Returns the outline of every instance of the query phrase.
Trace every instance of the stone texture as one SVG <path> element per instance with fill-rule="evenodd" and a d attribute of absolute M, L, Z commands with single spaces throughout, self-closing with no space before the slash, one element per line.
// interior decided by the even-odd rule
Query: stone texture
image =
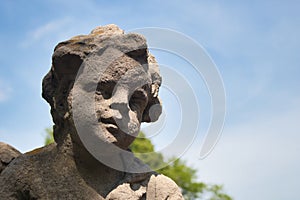
<path fill-rule="evenodd" d="M 8 151 L 17 153 L 4 154 L 0 150 L 1 160 L 9 164 L 0 175 L 0 199 L 109 199 L 113 200 L 130 199 L 134 200 L 145 199 L 183 199 L 179 188 L 171 179 L 151 171 L 143 173 L 130 173 L 116 170 L 105 165 L 94 158 L 81 142 L 73 120 L 72 98 L 76 95 L 76 88 L 72 88 L 79 70 L 88 70 L 84 67 L 80 69 L 81 64 L 104 65 L 112 57 L 121 52 L 126 52 L 111 62 L 96 81 L 92 77 L 93 72 L 89 73 L 91 83 L 96 82 L 95 92 L 88 83 L 80 88 L 87 93 L 93 92 L 95 97 L 95 114 L 98 120 L 97 126 L 102 127 L 104 131 L 103 137 L 105 142 L 114 144 L 126 151 L 138 132 L 141 122 L 151 122 L 157 120 L 161 112 L 161 105 L 158 96 L 158 90 L 161 83 L 161 79 L 155 59 L 148 51 L 146 41 L 143 36 L 131 33 L 127 34 L 115 25 L 108 25 L 103 27 L 97 27 L 88 35 L 80 35 L 60 43 L 55 47 L 52 59 L 52 65 L 50 70 L 43 80 L 43 89 L 42 96 L 51 105 L 51 112 L 54 124 L 54 133 L 55 143 L 21 155 L 14 150 Z M 132 165 L 136 168 L 148 168 L 139 160 L 134 157 Z M 145 69 L 147 73 L 140 73 L 141 69 Z M 155 104 L 155 111 L 150 109 Z"/>
<path fill-rule="evenodd" d="M 0 142 L 0 173 L 8 166 L 11 161 L 20 155 L 22 154 L 17 150 L 11 146 L 2 142 Z"/>
<path fill-rule="evenodd" d="M 179 189 L 175 182 L 174 182 L 169 178 L 163 175 L 156 175 L 158 176 L 152 175 L 149 182 L 148 183 L 146 199 L 163 199 L 174 200 L 183 199 L 182 194 L 181 194 Z"/>

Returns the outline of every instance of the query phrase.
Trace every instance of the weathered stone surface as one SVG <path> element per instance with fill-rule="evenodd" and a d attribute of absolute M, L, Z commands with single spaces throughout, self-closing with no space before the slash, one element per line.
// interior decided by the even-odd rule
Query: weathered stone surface
<path fill-rule="evenodd" d="M 98 79 L 94 79 L 91 72 L 87 77 L 91 84 L 81 85 L 86 94 L 93 92 L 95 98 L 94 113 L 98 120 L 97 126 L 103 128 L 103 140 L 126 150 L 138 133 L 141 122 L 151 122 L 157 120 L 161 112 L 160 100 L 157 95 L 161 80 L 155 58 L 148 52 L 145 38 L 137 34 L 126 34 L 114 24 L 102 27 L 98 27 L 89 34 L 74 37 L 67 41 L 59 43 L 55 48 L 52 59 L 52 68 L 43 80 L 43 91 L 42 95 L 50 105 L 54 124 L 54 136 L 56 143 L 21 155 L 14 159 L 0 175 L 0 199 L 109 199 L 113 200 L 130 199 L 134 200 L 143 199 L 183 199 L 178 186 L 170 179 L 151 171 L 143 173 L 130 173 L 116 170 L 103 164 L 93 157 L 81 142 L 73 120 L 73 113 L 72 100 L 76 92 L 74 82 L 81 64 L 86 63 L 81 70 L 87 70 L 86 65 L 104 65 L 108 62 L 108 66 Z M 135 158 L 132 164 L 135 168 L 148 168 L 141 161 Z M 124 53 L 112 62 L 107 61 L 120 52 Z M 96 82 L 95 91 L 90 87 Z M 141 69 L 145 69 L 147 73 L 140 73 Z M 154 110 L 150 109 L 152 105 L 156 105 Z"/>
<path fill-rule="evenodd" d="M 11 161 L 20 155 L 22 154 L 17 150 L 11 146 L 2 142 L 0 142 L 0 173 L 8 166 Z"/>
<path fill-rule="evenodd" d="M 169 178 L 163 175 L 156 175 L 158 176 L 152 175 L 148 184 L 147 191 L 147 199 L 163 199 L 174 200 L 183 199 L 182 195 L 177 185 Z"/>

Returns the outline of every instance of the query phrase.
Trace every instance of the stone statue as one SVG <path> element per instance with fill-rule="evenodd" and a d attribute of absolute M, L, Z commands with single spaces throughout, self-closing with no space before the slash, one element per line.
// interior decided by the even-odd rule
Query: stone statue
<path fill-rule="evenodd" d="M 142 199 L 157 200 L 168 199 L 172 200 L 183 199 L 179 187 L 169 178 L 149 170 L 137 173 L 118 170 L 100 162 L 83 144 L 75 125 L 73 116 L 75 109 L 72 100 L 76 94 L 75 85 L 77 75 L 84 71 L 81 67 L 84 62 L 86 66 L 91 63 L 98 64 L 97 56 L 106 59 L 118 52 L 123 52 L 107 66 L 96 81 L 91 78 L 91 82 L 98 82 L 94 91 L 90 91 L 89 84 L 85 85 L 82 90 L 88 93 L 93 92 L 94 100 L 95 115 L 98 120 L 97 126 L 101 127 L 103 144 L 112 144 L 126 152 L 132 154 L 128 148 L 138 134 L 141 122 L 151 122 L 157 120 L 161 112 L 161 107 L 158 95 L 158 90 L 161 83 L 161 79 L 155 59 L 148 51 L 145 39 L 140 35 L 131 33 L 127 35 L 115 25 L 108 25 L 94 29 L 89 35 L 76 36 L 67 41 L 59 43 L 55 48 L 52 60 L 52 66 L 49 72 L 43 79 L 43 89 L 42 96 L 51 105 L 51 112 L 54 124 L 54 133 L 55 143 L 23 154 L 0 142 L 0 159 L 2 164 L 6 157 L 5 165 L 1 165 L 0 178 L 0 199 L 81 199 L 138 200 Z M 131 166 L 137 169 L 147 169 L 147 166 L 135 157 Z M 142 68 L 147 73 L 139 73 Z M 96 56 L 90 56 L 97 51 Z M 150 110 L 154 105 L 155 109 Z"/>

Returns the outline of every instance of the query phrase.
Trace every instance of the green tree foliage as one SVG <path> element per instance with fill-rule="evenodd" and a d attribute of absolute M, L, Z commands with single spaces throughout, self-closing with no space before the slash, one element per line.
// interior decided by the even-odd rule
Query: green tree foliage
<path fill-rule="evenodd" d="M 210 185 L 197 181 L 197 170 L 191 167 L 187 166 L 186 162 L 180 159 L 172 158 L 165 160 L 162 154 L 155 152 L 154 146 L 150 140 L 146 138 L 144 133 L 140 132 L 139 137 L 137 137 L 130 147 L 133 153 L 145 163 L 149 165 L 153 169 L 157 169 L 156 171 L 169 177 L 174 180 L 181 189 L 185 199 L 188 200 L 198 199 L 221 200 L 232 200 L 232 198 L 223 192 L 222 186 L 218 185 Z M 145 154 L 145 153 L 153 152 L 150 154 Z"/>
<path fill-rule="evenodd" d="M 47 128 L 45 129 L 46 135 L 44 143 L 46 145 L 50 144 L 54 142 L 53 131 L 52 126 L 51 128 Z"/>
<path fill-rule="evenodd" d="M 131 144 L 130 148 L 134 154 L 147 164 L 153 169 L 158 169 L 157 172 L 165 175 L 173 179 L 182 190 L 183 195 L 186 200 L 200 199 L 219 200 L 232 200 L 232 198 L 223 192 L 222 186 L 218 185 L 210 185 L 197 181 L 197 170 L 191 167 L 187 166 L 186 162 L 180 159 L 172 158 L 166 161 L 162 154 L 155 152 L 154 146 L 150 140 L 146 138 L 144 133 L 140 132 L 139 137 Z M 54 142 L 54 141 L 52 128 L 45 129 L 47 134 L 45 140 L 45 146 Z M 145 154 L 151 152 L 151 154 Z"/>
<path fill-rule="evenodd" d="M 181 187 L 183 195 L 184 195 L 185 199 L 194 199 L 198 197 L 202 193 L 203 193 L 206 188 L 206 184 L 199 182 L 196 181 L 196 170 L 192 168 L 187 166 L 185 162 L 179 159 L 176 159 L 175 161 L 163 168 L 159 170 L 158 171 L 158 172 L 167 176 L 174 180 L 177 184 Z"/>

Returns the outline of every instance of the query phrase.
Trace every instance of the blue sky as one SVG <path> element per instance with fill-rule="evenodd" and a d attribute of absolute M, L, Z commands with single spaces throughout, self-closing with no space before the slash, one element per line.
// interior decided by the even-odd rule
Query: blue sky
<path fill-rule="evenodd" d="M 53 49 L 58 42 L 80 34 L 87 34 L 96 26 L 113 23 L 126 30 L 144 27 L 160 27 L 174 29 L 191 37 L 204 47 L 217 65 L 224 82 L 227 99 L 227 115 L 222 137 L 213 152 L 204 161 L 197 158 L 201 137 L 194 144 L 184 156 L 190 164 L 199 169 L 199 179 L 206 182 L 224 184 L 226 191 L 236 199 L 248 200 L 253 199 L 297 199 L 300 162 L 300 127 L 299 123 L 300 115 L 300 68 L 299 63 L 300 41 L 300 26 L 299 1 L 158 1 L 154 0 L 150 1 L 80 1 L 23 1 L 3 1 L 0 5 L 0 41 L 2 45 L 0 52 L 0 139 L 23 151 L 35 148 L 43 144 L 44 129 L 52 124 L 47 103 L 41 97 L 41 80 L 50 68 Z M 176 65 L 176 59 L 172 60 L 164 59 L 163 54 L 158 54 L 158 60 L 168 65 Z M 169 106 L 170 100 L 164 99 Z M 202 108 L 206 110 L 204 101 Z"/>

